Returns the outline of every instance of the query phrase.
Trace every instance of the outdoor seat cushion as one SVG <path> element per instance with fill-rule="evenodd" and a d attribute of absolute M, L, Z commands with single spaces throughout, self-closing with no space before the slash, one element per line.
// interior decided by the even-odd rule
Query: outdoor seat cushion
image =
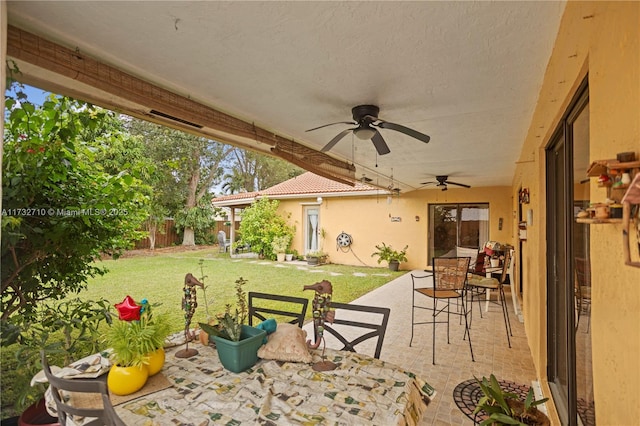
<path fill-rule="evenodd" d="M 499 281 L 495 278 L 487 278 L 482 276 L 476 275 L 470 275 L 468 278 L 468 284 L 469 286 L 485 288 L 492 289 L 497 289 L 499 286 Z"/>

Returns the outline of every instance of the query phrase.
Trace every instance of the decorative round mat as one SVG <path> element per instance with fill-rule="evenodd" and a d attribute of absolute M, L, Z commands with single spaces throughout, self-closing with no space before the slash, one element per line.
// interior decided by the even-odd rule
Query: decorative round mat
<path fill-rule="evenodd" d="M 477 423 L 483 421 L 487 416 L 485 412 L 481 411 L 475 415 L 473 413 L 478 402 L 482 396 L 482 391 L 476 379 L 470 379 L 458 384 L 453 391 L 453 397 L 456 404 L 459 408 L 468 418 Z M 510 392 L 519 395 L 520 399 L 524 400 L 529 392 L 529 386 L 520 384 L 514 382 L 503 380 L 499 380 L 500 387 L 506 392 Z"/>

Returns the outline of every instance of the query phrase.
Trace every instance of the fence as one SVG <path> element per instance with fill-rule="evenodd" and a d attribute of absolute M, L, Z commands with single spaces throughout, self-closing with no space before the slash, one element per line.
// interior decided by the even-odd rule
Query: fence
<path fill-rule="evenodd" d="M 182 234 L 177 231 L 174 220 L 172 219 L 165 219 L 165 223 L 159 225 L 155 235 L 156 238 L 155 243 L 156 248 L 168 247 L 169 246 L 178 245 L 182 243 Z M 218 232 L 221 230 L 225 231 L 228 239 L 230 232 L 230 226 L 229 222 L 221 221 L 216 221 L 215 225 L 210 231 L 213 237 L 216 237 Z M 149 238 L 145 238 L 135 243 L 135 249 L 150 249 L 150 243 Z M 217 242 L 217 237 L 213 240 Z M 235 227 L 237 228 L 239 224 Z"/>

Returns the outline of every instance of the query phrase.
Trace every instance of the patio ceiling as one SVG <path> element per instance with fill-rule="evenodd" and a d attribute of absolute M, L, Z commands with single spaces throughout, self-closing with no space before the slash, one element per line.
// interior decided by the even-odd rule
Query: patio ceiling
<path fill-rule="evenodd" d="M 172 125 L 266 153 L 273 153 L 314 171 L 349 180 L 365 175 L 383 188 L 391 183 L 405 191 L 420 188 L 422 182 L 434 180 L 434 175 L 449 175 L 451 180 L 475 186 L 510 185 L 536 102 L 564 7 L 564 2 L 216 2 L 8 1 L 8 55 L 21 69 L 17 80 L 159 122 L 171 122 L 161 115 L 169 115 L 181 119 Z M 382 119 L 416 129 L 431 136 L 428 144 L 388 129 L 380 130 L 392 153 L 378 157 L 372 143 L 347 135 L 325 156 L 316 152 L 348 125 L 333 125 L 309 133 L 304 130 L 329 123 L 352 120 L 351 107 L 362 104 L 378 104 Z M 84 63 L 82 72 L 73 61 Z"/>

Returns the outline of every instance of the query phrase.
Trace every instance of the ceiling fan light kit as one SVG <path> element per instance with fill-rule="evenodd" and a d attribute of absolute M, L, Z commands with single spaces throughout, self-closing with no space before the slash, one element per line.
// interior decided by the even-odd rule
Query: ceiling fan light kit
<path fill-rule="evenodd" d="M 337 135 L 322 148 L 320 152 L 326 152 L 332 148 L 351 131 L 357 138 L 364 140 L 371 140 L 378 154 L 383 155 L 388 154 L 390 150 L 381 134 L 376 128 L 393 130 L 407 135 L 426 143 L 431 139 L 428 135 L 398 124 L 388 122 L 378 118 L 379 111 L 379 107 L 372 105 L 360 105 L 352 108 L 352 115 L 354 122 L 340 122 L 332 123 L 306 130 L 307 132 L 316 130 L 325 127 L 337 124 L 346 124 L 355 125 L 358 127 L 344 130 Z"/>
<path fill-rule="evenodd" d="M 353 131 L 356 136 L 357 137 L 362 140 L 368 140 L 372 138 L 375 134 L 376 130 L 368 126 L 367 127 L 357 128 L 353 130 Z"/>

